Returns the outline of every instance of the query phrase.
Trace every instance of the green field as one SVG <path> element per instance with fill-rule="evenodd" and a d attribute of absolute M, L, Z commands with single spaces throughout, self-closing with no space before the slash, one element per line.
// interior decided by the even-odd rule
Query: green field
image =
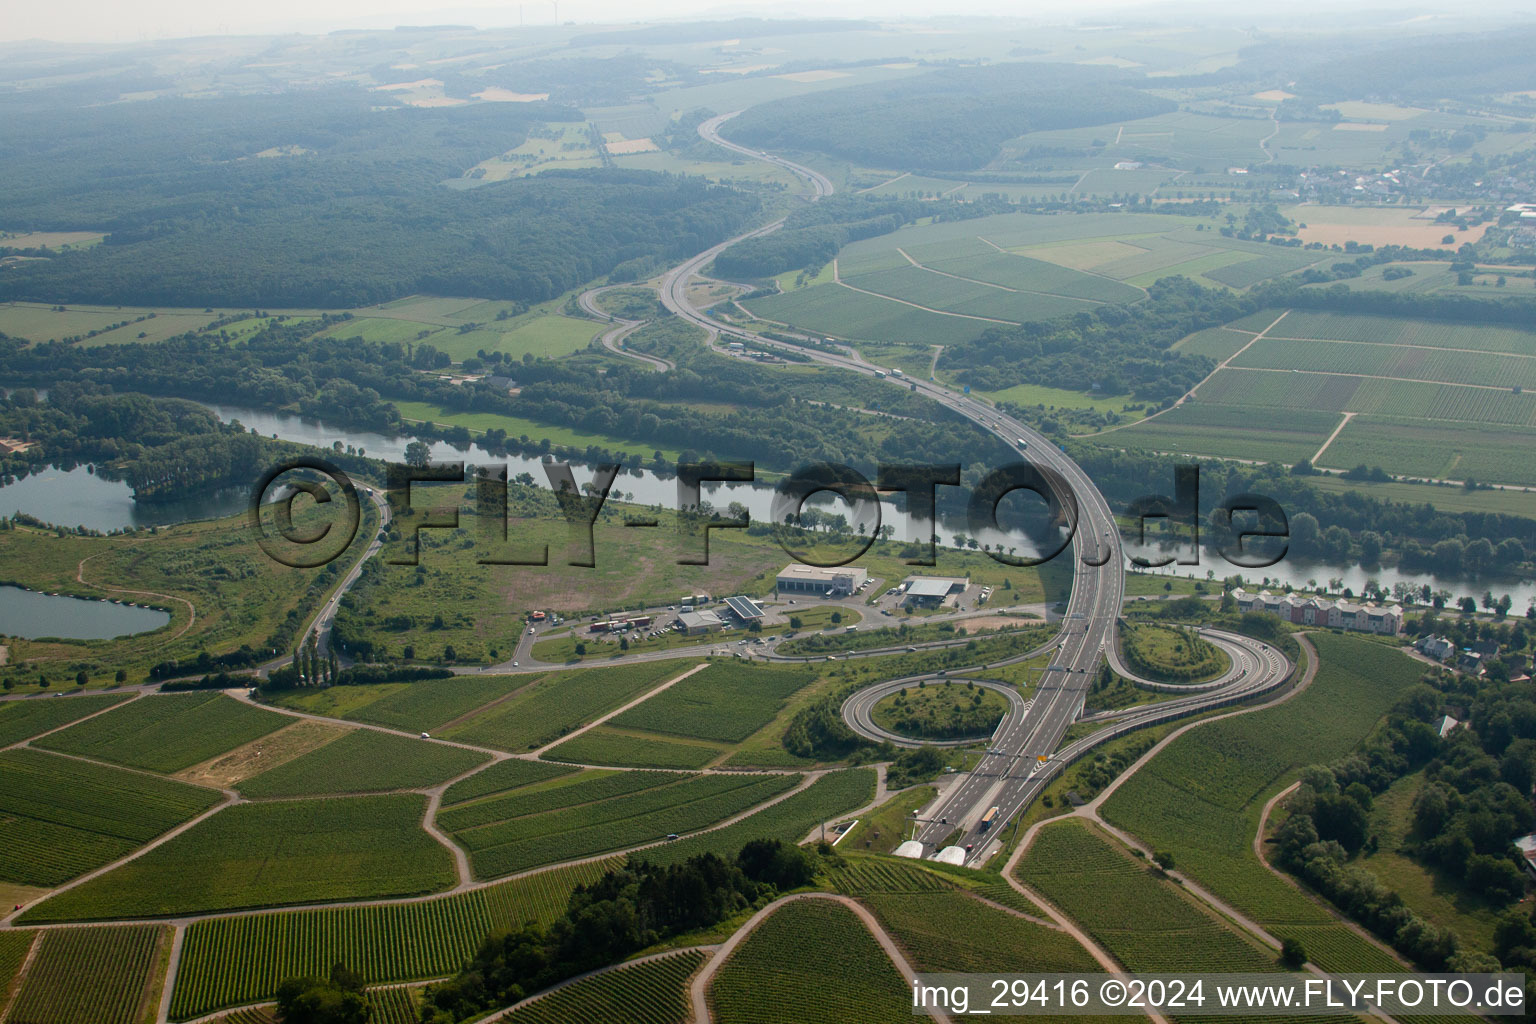
<path fill-rule="evenodd" d="M 1305 765 L 1337 761 L 1364 739 L 1403 689 L 1417 681 L 1420 666 L 1396 651 L 1371 641 L 1328 634 L 1314 635 L 1321 662 L 1315 680 L 1305 691 L 1276 707 L 1200 726 L 1181 736 L 1126 782 L 1104 805 L 1104 816 L 1157 849 L 1172 852 L 1181 870 L 1279 936 L 1300 936 L 1315 963 L 1329 971 L 1372 970 L 1386 955 L 1331 920 L 1329 912 L 1265 868 L 1253 855 L 1252 843 L 1263 804 Z M 1334 953 L 1324 952 L 1322 933 L 1338 934 L 1328 942 Z"/>
<path fill-rule="evenodd" d="M 819 673 L 815 669 L 797 666 L 744 665 L 728 661 L 715 663 L 610 721 L 613 726 L 732 744 L 743 741 L 773 720 L 790 696 L 814 682 Z"/>
<path fill-rule="evenodd" d="M 1135 859 L 1082 820 L 1072 819 L 1043 827 L 1018 865 L 1018 878 L 1042 894 L 1091 933 L 1128 970 L 1139 973 L 1196 971 L 1263 972 L 1278 970 L 1273 953 L 1202 907 L 1171 882 L 1154 877 L 1146 861 Z"/>
<path fill-rule="evenodd" d="M 496 763 L 450 786 L 444 793 L 443 803 L 445 807 L 570 774 L 578 770 L 572 767 L 516 758 L 510 758 Z"/>
<path fill-rule="evenodd" d="M 647 733 L 638 733 L 604 725 L 590 730 L 554 748 L 544 756 L 552 760 L 589 764 L 602 764 L 651 768 L 695 769 L 704 767 L 724 756 L 729 749 L 723 745 L 696 740 L 683 740 Z"/>
<path fill-rule="evenodd" d="M 601 769 L 575 770 L 558 766 L 545 766 L 538 762 L 508 761 L 502 765 L 523 764 L 561 770 L 542 778 L 525 779 L 522 772 L 515 773 L 506 787 L 492 792 L 486 797 L 455 798 L 447 801 L 437 817 L 437 825 L 450 832 L 466 831 L 527 816 L 608 800 L 680 780 L 685 777 L 661 772 L 619 772 Z M 476 776 L 464 781 L 468 784 L 480 777 Z"/>
<path fill-rule="evenodd" d="M 33 921 L 93 920 L 169 916 L 232 909 L 423 894 L 447 887 L 455 881 L 451 855 L 421 829 L 426 797 L 405 794 L 372 797 L 233 805 L 133 861 L 31 908 L 24 916 Z"/>
<path fill-rule="evenodd" d="M 444 738 L 516 752 L 548 743 L 691 667 L 685 662 L 662 661 L 602 668 L 569 670 L 545 676 L 533 686 L 444 732 Z"/>
<path fill-rule="evenodd" d="M 1536 494 L 1527 491 L 1498 489 L 1469 492 L 1457 485 L 1414 482 L 1372 482 L 1347 480 L 1334 476 L 1323 475 L 1311 478 L 1308 483 L 1316 489 L 1328 491 L 1355 491 L 1375 498 L 1412 504 L 1430 503 L 1438 510 L 1454 514 L 1465 512 L 1494 512 L 1536 518 Z"/>
<path fill-rule="evenodd" d="M 42 936 L 35 960 L 27 970 L 6 1020 L 10 1024 L 134 1024 L 145 1018 L 146 1007 L 155 988 L 158 954 L 162 941 L 168 939 L 168 929 L 146 926 L 47 930 Z"/>
<path fill-rule="evenodd" d="M 1271 328 L 1267 336 L 1248 345 L 1247 335 L 1217 328 L 1181 340 L 1179 349 L 1223 359 L 1245 349 L 1200 386 L 1193 400 L 1143 423 L 1103 433 L 1106 443 L 1140 449 L 1291 463 L 1323 451 L 1319 466 L 1346 469 L 1364 463 L 1400 476 L 1529 485 L 1536 479 L 1519 455 L 1536 436 L 1536 331 L 1387 317 L 1291 311 L 1276 323 L 1274 311 L 1263 311 L 1229 326 L 1249 330 Z M 1322 447 L 1347 413 L 1353 416 L 1327 448 Z"/>
<path fill-rule="evenodd" d="M 171 1019 L 182 1020 L 223 1007 L 271 998 L 284 978 L 325 974 L 333 963 L 345 962 L 372 984 L 440 977 L 457 971 L 490 931 L 516 927 L 531 921 L 548 924 L 564 913 L 573 887 L 597 880 L 615 862 L 600 862 L 561 868 L 451 896 L 373 906 L 328 908 L 227 917 L 196 922 L 188 927 L 170 1009 Z"/>
<path fill-rule="evenodd" d="M 1069 935 L 993 908 L 962 892 L 952 891 L 868 893 L 861 896 L 909 957 L 915 970 L 934 973 L 965 972 L 987 973 L 1028 964 L 1031 972 L 1095 972 L 1099 969 L 1090 955 Z"/>
<path fill-rule="evenodd" d="M 490 412 L 465 412 L 447 409 L 442 406 L 426 402 L 400 400 L 393 403 L 404 421 L 464 427 L 477 434 L 492 429 L 504 429 L 510 437 L 528 439 L 534 442 L 547 441 L 551 446 L 575 449 L 584 452 L 588 447 L 596 445 L 616 453 L 635 454 L 650 458 L 657 449 L 654 445 L 641 444 L 623 437 L 602 435 L 564 426 L 539 423 L 525 418 Z M 679 452 L 661 448 L 667 459 L 675 460 Z"/>
<path fill-rule="evenodd" d="M 1337 414 L 1301 409 L 1276 421 L 1256 422 L 1252 408 L 1201 401 L 1186 403 L 1142 423 L 1102 433 L 1095 442 L 1117 447 L 1173 453 L 1294 463 L 1312 456 L 1340 422 Z"/>
<path fill-rule="evenodd" d="M 1349 467 L 1363 463 L 1383 468 L 1392 473 L 1438 479 L 1536 485 L 1536 466 L 1524 457 L 1536 440 L 1536 428 L 1482 426 L 1473 424 L 1440 423 L 1362 416 L 1351 420 L 1318 463 L 1322 466 Z"/>
<path fill-rule="evenodd" d="M 1232 366 L 1260 369 L 1314 371 L 1489 387 L 1507 391 L 1514 387 L 1529 388 L 1536 384 L 1536 357 L 1492 352 L 1472 352 L 1424 347 L 1406 347 L 1402 345 L 1264 337 L 1233 360 Z"/>
<path fill-rule="evenodd" d="M 242 781 L 237 787 L 246 798 L 285 797 L 379 792 L 433 787 L 489 761 L 488 754 L 368 729 L 355 729 L 315 750 Z"/>
<path fill-rule="evenodd" d="M 433 730 L 536 680 L 535 676 L 474 676 L 461 675 L 443 679 L 422 681 L 398 687 L 388 684 L 378 688 L 378 698 L 350 709 L 340 716 L 351 720 L 416 732 Z M 373 686 L 358 689 L 374 690 Z"/>
<path fill-rule="evenodd" d="M 215 791 L 97 764 L 21 748 L 0 753 L 0 775 L 6 780 L 0 797 L 0 880 L 40 886 L 54 885 L 115 860 L 219 802 Z"/>
<path fill-rule="evenodd" d="M 704 962 L 705 954 L 694 949 L 628 966 L 622 966 L 573 983 L 503 1016 L 501 1020 L 507 1024 L 578 1024 L 601 1021 L 605 1024 L 683 1024 L 689 1017 L 688 980 Z"/>
<path fill-rule="evenodd" d="M 777 1024 L 815 1006 L 816 1019 L 847 1023 L 900 1021 L 911 1015 L 905 982 L 862 922 L 849 909 L 827 900 L 807 899 L 780 906 L 741 943 L 712 979 L 708 996 L 716 1018 L 738 1024 Z"/>
<path fill-rule="evenodd" d="M 290 718 L 234 700 L 218 692 L 148 696 L 38 741 L 38 747 L 153 771 L 171 773 L 196 765 L 290 724 Z"/>
<path fill-rule="evenodd" d="M 795 775 L 686 775 L 632 772 L 545 790 L 520 798 L 516 796 L 469 804 L 439 815 L 439 821 L 469 853 L 477 878 L 493 878 L 555 861 L 614 851 L 663 839 L 669 833 L 685 833 L 708 827 L 792 788 L 800 780 Z M 615 789 L 624 791 L 606 798 L 598 795 Z"/>
<path fill-rule="evenodd" d="M 665 864 L 680 862 L 694 855 L 710 852 L 726 858 L 734 857 L 745 843 L 756 838 L 778 838 L 788 842 L 798 842 L 820 824 L 834 822 L 841 816 L 870 802 L 875 794 L 875 777 L 871 769 L 858 768 L 828 773 L 807 788 L 734 824 L 646 851 L 645 859 Z"/>
<path fill-rule="evenodd" d="M 833 284 L 821 284 L 778 295 L 767 296 L 742 303 L 755 315 L 765 320 L 784 323 L 829 336 L 887 342 L 953 345 L 973 340 L 989 327 L 1008 326 L 993 321 L 931 312 Z"/>
<path fill-rule="evenodd" d="M 1253 339 L 1254 334 L 1225 327 L 1218 327 L 1197 332 L 1182 339 L 1174 345 L 1174 349 L 1179 352 L 1191 355 L 1204 355 L 1218 363 L 1230 357 Z"/>
<path fill-rule="evenodd" d="M 584 349 L 602 331 L 602 325 L 592 320 L 578 319 L 557 314 L 546 314 L 509 321 L 506 327 L 493 322 L 467 332 L 454 331 L 433 336 L 429 343 L 448 353 L 455 362 L 460 362 L 481 352 L 500 352 L 520 363 L 525 355 L 541 358 L 556 359 Z"/>
<path fill-rule="evenodd" d="M 52 730 L 86 716 L 106 709 L 126 699 L 128 695 L 85 695 L 62 700 L 46 700 L 39 698 L 23 701 L 11 701 L 0 703 L 0 748 Z"/>

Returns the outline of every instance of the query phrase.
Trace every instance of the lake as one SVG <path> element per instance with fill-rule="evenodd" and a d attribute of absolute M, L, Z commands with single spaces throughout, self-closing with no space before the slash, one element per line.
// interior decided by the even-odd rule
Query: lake
<path fill-rule="evenodd" d="M 156 609 L 66 596 L 56 596 L 9 585 L 0 585 L 0 634 L 30 639 L 49 638 L 87 640 L 106 639 L 148 632 L 166 626 L 171 620 L 170 613 Z"/>

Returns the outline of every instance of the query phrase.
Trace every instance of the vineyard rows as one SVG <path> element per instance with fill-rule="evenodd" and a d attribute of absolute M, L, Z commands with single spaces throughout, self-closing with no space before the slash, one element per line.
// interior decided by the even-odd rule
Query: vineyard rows
<path fill-rule="evenodd" d="M 477 773 L 454 784 L 445 791 L 442 804 L 446 807 L 493 794 L 541 782 L 578 771 L 575 767 L 514 758 L 498 762 Z"/>
<path fill-rule="evenodd" d="M 1096 962 L 1070 935 L 1000 911 L 958 891 L 867 895 L 860 897 L 893 936 L 916 970 L 932 972 L 991 972 L 1028 966 L 1030 971 L 1065 972 L 1097 971 Z"/>
<path fill-rule="evenodd" d="M 798 842 L 820 823 L 834 821 L 840 816 L 869 802 L 874 796 L 875 777 L 872 769 L 858 768 L 829 773 L 804 790 L 729 826 L 644 851 L 644 859 L 664 864 L 677 863 L 696 854 L 711 852 L 727 858 L 734 857 L 749 840 L 757 838 L 779 838 L 789 842 Z"/>
<path fill-rule="evenodd" d="M 6 1024 L 137 1024 L 150 991 L 160 942 L 167 929 L 145 926 L 127 927 L 71 928 L 45 931 L 36 956 L 23 979 Z"/>
<path fill-rule="evenodd" d="M 605 972 L 570 985 L 499 1018 L 498 1024 L 681 1024 L 689 1017 L 688 980 L 705 961 L 703 952 L 690 950 Z"/>
<path fill-rule="evenodd" d="M 413 732 L 431 731 L 500 697 L 535 681 L 529 676 L 455 676 L 448 679 L 421 681 L 382 696 L 346 713 L 344 718 Z"/>
<path fill-rule="evenodd" d="M 514 791 L 472 803 L 462 804 L 439 812 L 437 824 L 448 831 L 460 832 L 523 817 L 611 799 L 680 781 L 685 777 L 670 773 L 652 772 L 628 772 L 618 773 L 592 770 L 550 786 L 542 786 L 530 791 Z"/>
<path fill-rule="evenodd" d="M 443 733 L 446 738 L 517 752 L 551 742 L 687 669 L 686 663 L 659 661 L 629 665 L 552 673 L 518 695 L 501 702 Z"/>
<path fill-rule="evenodd" d="M 1316 676 L 1307 689 L 1280 706 L 1204 725 L 1179 738 L 1127 781 L 1104 805 L 1108 820 L 1175 856 L 1178 867 L 1241 910 L 1266 923 L 1322 925 L 1332 921 L 1328 912 L 1265 869 L 1254 857 L 1251 846 L 1264 798 L 1301 766 L 1340 759 L 1362 740 L 1402 691 L 1418 679 L 1418 665 L 1397 652 L 1368 641 L 1320 633 L 1313 638 L 1322 659 Z"/>
<path fill-rule="evenodd" d="M 182 1021 L 217 1009 L 271 998 L 282 979 L 304 975 L 323 975 L 335 962 L 343 962 L 373 984 L 446 976 L 458 970 L 488 932 L 533 921 L 547 924 L 563 914 L 574 886 L 594 881 L 617 864 L 616 860 L 556 869 L 469 892 L 414 902 L 362 907 L 326 908 L 213 919 L 189 925 L 171 1005 L 171 1017 Z"/>
<path fill-rule="evenodd" d="M 11 701 L 0 704 L 0 748 L 51 730 L 125 700 L 127 695 L 92 695 L 53 701 L 35 700 Z"/>
<path fill-rule="evenodd" d="M 816 670 L 784 666 L 742 666 L 718 662 L 612 720 L 614 726 L 729 743 L 742 742 L 773 719 L 789 696 L 816 680 Z"/>
<path fill-rule="evenodd" d="M 191 767 L 290 724 L 291 718 L 234 700 L 218 692 L 148 696 L 40 740 L 35 746 L 158 772 L 172 773 Z"/>
<path fill-rule="evenodd" d="M 417 1024 L 418 1018 L 417 990 L 406 987 L 391 987 L 372 990 L 367 993 L 368 1003 L 370 1010 L 367 1024 Z"/>
<path fill-rule="evenodd" d="M 28 921 L 92 920 L 166 916 L 286 904 L 422 894 L 449 887 L 455 880 L 451 855 L 420 827 L 427 799 L 419 795 L 393 795 L 329 800 L 237 804 L 225 809 L 166 843 L 108 873 L 35 905 L 25 916 Z"/>
<path fill-rule="evenodd" d="M 124 855 L 217 802 L 220 796 L 215 791 L 20 747 L 0 754 L 0 774 L 7 782 L 0 794 L 0 846 L 6 853 L 0 861 L 0 879 L 42 886 L 56 885 Z"/>
<path fill-rule="evenodd" d="M 1269 336 L 1288 339 L 1323 339 L 1340 341 L 1476 349 L 1491 352 L 1536 354 L 1536 331 L 1503 326 L 1488 326 L 1373 316 L 1365 316 L 1293 310 Z"/>
<path fill-rule="evenodd" d="M 1087 825 L 1075 819 L 1042 828 L 1018 869 L 1021 880 L 1038 890 L 1091 933 L 1131 972 L 1178 972 L 1182 971 L 1259 972 L 1277 970 L 1273 956 L 1196 905 L 1171 883 L 1154 877 L 1146 863 L 1121 853 Z"/>
<path fill-rule="evenodd" d="M 553 749 L 546 756 L 557 759 L 583 763 L 650 768 L 700 769 L 726 753 L 726 747 L 697 740 L 686 742 L 670 739 L 664 736 L 633 734 L 601 726 L 585 732 Z"/>
<path fill-rule="evenodd" d="M 478 877 L 495 877 L 538 865 L 643 844 L 676 833 L 695 831 L 732 816 L 792 788 L 800 779 L 791 775 L 749 776 L 704 776 L 608 802 L 549 813 L 454 836 L 469 847 L 473 864 Z M 499 840 L 492 844 L 478 845 L 489 839 Z"/>
<path fill-rule="evenodd" d="M 847 908 L 828 900 L 806 899 L 782 905 L 742 942 L 713 978 L 709 993 L 715 1019 L 736 1024 L 776 1024 L 814 1019 L 851 1024 L 886 1024 L 911 1017 L 905 982 L 862 922 Z"/>
<path fill-rule="evenodd" d="M 457 747 L 365 729 L 356 729 L 315 750 L 240 782 L 238 789 L 248 797 L 305 796 L 336 793 L 376 792 L 431 787 L 468 771 L 489 759 L 489 755 Z"/>
<path fill-rule="evenodd" d="M 957 885 L 932 872 L 918 866 L 891 860 L 861 857 L 848 861 L 833 873 L 831 880 L 833 887 L 839 892 L 850 895 L 870 893 L 902 893 L 952 891 Z"/>

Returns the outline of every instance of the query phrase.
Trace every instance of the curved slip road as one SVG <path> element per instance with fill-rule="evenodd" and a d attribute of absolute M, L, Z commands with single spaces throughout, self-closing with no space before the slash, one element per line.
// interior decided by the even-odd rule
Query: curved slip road
<path fill-rule="evenodd" d="M 1043 472 L 1070 528 L 1074 579 L 1053 661 L 1046 667 L 1028 711 L 1005 717 L 980 763 L 927 812 L 930 823 L 917 836 L 929 850 L 938 850 L 960 822 L 962 834 L 955 842 L 967 848 L 966 863 L 981 864 L 995 852 L 1001 837 L 979 825 L 988 808 L 998 807 L 997 820 L 1006 821 L 1024 808 L 1064 765 L 1090 747 L 1131 729 L 1242 699 L 1285 682 L 1292 668 L 1278 653 L 1234 635 L 1227 637 L 1241 681 L 1226 689 L 1172 700 L 1132 713 L 1058 752 L 1067 729 L 1080 717 L 1096 669 L 1112 643 L 1124 596 L 1124 559 L 1118 530 L 1107 501 L 1083 470 L 1063 450 L 1024 423 L 983 402 L 932 381 L 893 377 L 856 354 L 840 354 L 776 341 L 718 321 L 692 306 L 687 284 L 716 255 L 737 242 L 779 229 L 781 220 L 722 243 L 684 262 L 663 277 L 660 296 L 667 310 L 706 329 L 712 341 L 723 334 L 801 353 L 818 363 L 873 376 L 920 393 L 999 438 L 1011 451 Z M 817 171 L 722 140 L 717 131 L 730 115 L 705 120 L 697 129 L 704 139 L 739 153 L 786 167 L 810 181 L 816 198 L 833 193 L 831 182 Z"/>

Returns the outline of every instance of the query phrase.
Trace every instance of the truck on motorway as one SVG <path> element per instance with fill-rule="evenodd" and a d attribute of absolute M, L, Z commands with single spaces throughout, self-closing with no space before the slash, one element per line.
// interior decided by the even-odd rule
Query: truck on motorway
<path fill-rule="evenodd" d="M 1016 442 L 1018 446 L 1022 451 L 1028 448 L 1028 442 L 1023 438 L 1017 438 Z"/>
<path fill-rule="evenodd" d="M 999 807 L 994 805 L 983 816 L 979 824 L 979 831 L 986 832 L 992 827 L 999 815 Z"/>

